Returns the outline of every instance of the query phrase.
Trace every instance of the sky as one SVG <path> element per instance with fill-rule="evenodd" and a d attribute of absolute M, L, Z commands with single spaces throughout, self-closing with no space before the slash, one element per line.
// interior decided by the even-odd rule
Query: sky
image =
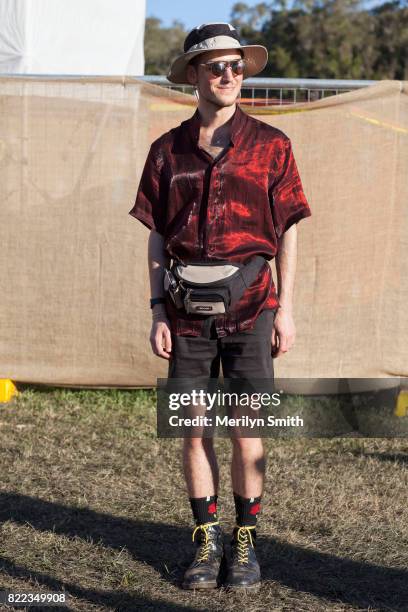
<path fill-rule="evenodd" d="M 146 0 L 146 15 L 160 18 L 165 26 L 171 25 L 172 21 L 176 19 L 180 21 L 185 25 L 186 29 L 191 29 L 196 26 L 208 22 L 229 22 L 231 9 L 238 0 Z M 244 0 L 249 7 L 257 4 L 262 0 Z"/>
<path fill-rule="evenodd" d="M 175 19 L 181 21 L 188 30 L 203 23 L 220 21 L 225 22 L 229 21 L 232 6 L 238 1 L 236 0 L 146 0 L 146 15 L 149 17 L 157 17 L 161 19 L 164 26 L 170 26 Z M 383 0 L 366 0 L 363 5 L 368 8 L 382 3 Z M 249 6 L 254 6 L 262 0 L 241 0 Z"/>

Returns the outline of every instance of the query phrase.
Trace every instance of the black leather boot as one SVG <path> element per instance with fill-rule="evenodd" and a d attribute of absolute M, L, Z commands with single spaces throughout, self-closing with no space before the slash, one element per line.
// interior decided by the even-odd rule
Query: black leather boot
<path fill-rule="evenodd" d="M 259 564 L 257 560 L 255 551 L 256 539 L 256 531 L 255 527 L 234 527 L 233 536 L 231 542 L 231 555 L 228 565 L 228 571 L 225 586 L 229 588 L 244 588 L 254 590 L 260 587 L 260 581 L 261 577 Z"/>
<path fill-rule="evenodd" d="M 198 537 L 196 541 L 198 547 L 193 561 L 185 572 L 182 587 L 185 589 L 209 589 L 219 587 L 220 579 L 220 572 L 221 564 L 224 554 L 224 550 L 223 535 L 221 525 L 217 522 L 199 525 L 194 529 L 192 538 L 193 542 L 198 531 Z"/>

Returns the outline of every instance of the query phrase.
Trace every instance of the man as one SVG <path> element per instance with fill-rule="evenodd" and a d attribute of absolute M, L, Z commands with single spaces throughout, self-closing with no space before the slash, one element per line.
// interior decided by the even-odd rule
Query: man
<path fill-rule="evenodd" d="M 296 222 L 311 214 L 298 173 L 289 138 L 281 131 L 249 116 L 236 105 L 243 79 L 260 72 L 267 63 L 267 49 L 257 45 L 241 45 L 236 31 L 230 24 L 213 23 L 194 28 L 186 38 L 183 54 L 173 61 L 168 78 L 173 82 L 194 85 L 199 99 L 198 108 L 193 117 L 165 134 L 152 144 L 143 172 L 135 204 L 130 213 L 150 229 L 148 255 L 153 319 L 150 340 L 154 354 L 169 361 L 168 378 L 218 378 L 221 360 L 224 378 L 254 378 L 273 379 L 273 357 L 278 357 L 293 347 L 295 335 L 292 307 L 297 245 Z M 217 513 L 218 469 L 212 438 L 191 437 L 183 440 L 183 466 L 191 506 L 196 525 L 193 535 L 198 547 L 194 561 L 185 573 L 183 588 L 207 589 L 219 585 L 223 546 L 223 537 Z M 236 526 L 233 532 L 225 585 L 231 588 L 257 588 L 260 582 L 260 569 L 255 553 L 257 520 L 263 490 L 265 463 L 262 439 L 234 436 L 231 474 L 236 512 Z M 209 317 L 189 314 L 175 306 L 163 287 L 164 270 L 172 259 L 182 263 L 223 261 L 246 263 L 255 255 L 262 255 L 266 261 L 255 279 L 229 313 Z M 277 256 L 278 295 L 275 289 L 268 261 Z"/>

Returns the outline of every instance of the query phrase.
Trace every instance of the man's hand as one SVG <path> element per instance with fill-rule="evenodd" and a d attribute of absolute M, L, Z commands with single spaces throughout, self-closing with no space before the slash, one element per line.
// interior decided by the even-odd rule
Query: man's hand
<path fill-rule="evenodd" d="M 150 336 L 150 342 L 154 354 L 165 359 L 170 359 L 172 346 L 170 326 L 169 320 L 163 312 L 158 315 L 155 315 L 153 319 Z"/>
<path fill-rule="evenodd" d="M 285 308 L 279 308 L 277 311 L 274 322 L 274 327 L 272 331 L 271 342 L 272 348 L 271 353 L 273 358 L 277 358 L 294 346 L 294 343 L 296 334 L 296 330 L 291 310 L 285 310 Z"/>

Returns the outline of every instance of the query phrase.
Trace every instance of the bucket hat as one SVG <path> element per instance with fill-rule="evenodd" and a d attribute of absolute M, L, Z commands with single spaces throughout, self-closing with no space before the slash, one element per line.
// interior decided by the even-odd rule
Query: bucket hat
<path fill-rule="evenodd" d="M 175 58 L 171 65 L 170 70 L 167 76 L 168 80 L 177 84 L 188 84 L 187 75 L 186 73 L 188 64 L 194 57 L 207 51 L 241 49 L 243 50 L 246 67 L 245 66 L 244 78 L 253 76 L 261 71 L 266 65 L 268 58 L 268 51 L 264 46 L 258 45 L 241 45 L 236 29 L 230 23 L 207 23 L 194 28 L 187 36 L 184 43 L 184 53 Z"/>

